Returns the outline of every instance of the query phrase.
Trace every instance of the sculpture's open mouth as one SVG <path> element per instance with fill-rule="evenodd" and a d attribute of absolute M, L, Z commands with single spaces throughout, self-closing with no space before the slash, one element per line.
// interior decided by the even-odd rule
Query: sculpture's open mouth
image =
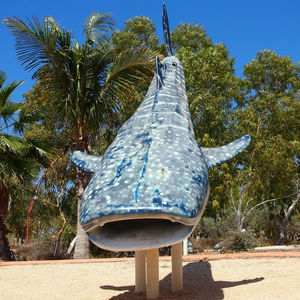
<path fill-rule="evenodd" d="M 127 220 L 124 220 L 108 222 L 101 226 L 96 226 L 91 230 L 86 232 L 93 243 L 102 248 L 115 251 L 124 251 L 143 250 L 162 247 L 174 244 L 184 239 L 190 235 L 194 227 L 195 226 L 190 226 L 177 222 L 173 222 L 166 219 L 131 219 Z"/>

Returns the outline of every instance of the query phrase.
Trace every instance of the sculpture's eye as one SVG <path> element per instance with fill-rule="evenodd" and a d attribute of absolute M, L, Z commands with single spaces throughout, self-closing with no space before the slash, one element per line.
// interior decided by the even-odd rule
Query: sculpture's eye
<path fill-rule="evenodd" d="M 173 66 L 177 66 L 177 63 L 175 62 L 172 63 Z"/>

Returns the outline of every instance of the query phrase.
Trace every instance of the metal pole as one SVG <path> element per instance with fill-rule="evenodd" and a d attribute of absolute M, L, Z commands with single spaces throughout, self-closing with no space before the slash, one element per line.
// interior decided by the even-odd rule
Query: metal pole
<path fill-rule="evenodd" d="M 146 295 L 147 299 L 157 299 L 159 295 L 159 249 L 157 248 L 153 248 L 155 249 L 151 249 L 147 250 L 147 269 L 146 271 L 147 275 L 146 282 L 147 280 L 146 291 Z"/>
<path fill-rule="evenodd" d="M 182 242 L 179 242 L 179 243 L 172 245 L 172 292 L 176 292 L 183 289 L 183 278 L 182 259 Z"/>
<path fill-rule="evenodd" d="M 29 242 L 29 216 L 32 210 L 33 206 L 34 200 L 38 199 L 37 198 L 35 195 L 30 201 L 27 212 L 27 219 L 26 234 L 26 243 L 28 246 Z"/>
<path fill-rule="evenodd" d="M 183 240 L 183 253 L 184 257 L 186 255 L 188 255 L 188 239 L 184 239 L 186 240 Z"/>
<path fill-rule="evenodd" d="M 135 291 L 138 292 L 142 292 L 146 290 L 146 264 L 146 251 L 142 250 L 138 250 L 136 251 L 135 252 Z"/>

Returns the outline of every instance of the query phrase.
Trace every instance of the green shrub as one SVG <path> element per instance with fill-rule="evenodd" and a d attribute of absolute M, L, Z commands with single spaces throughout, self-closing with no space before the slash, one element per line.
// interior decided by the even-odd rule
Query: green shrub
<path fill-rule="evenodd" d="M 208 249 L 212 249 L 216 244 L 225 239 L 229 232 L 234 231 L 235 223 L 235 216 L 232 210 L 228 210 L 221 215 L 219 215 L 215 218 L 209 217 L 203 217 L 198 224 L 195 229 L 192 235 L 192 239 L 193 249 L 197 251 L 202 251 Z"/>
<path fill-rule="evenodd" d="M 214 218 L 210 217 L 203 217 L 200 221 L 198 225 L 196 227 L 193 233 L 201 238 L 219 239 L 225 236 L 228 232 L 233 230 L 235 227 L 235 217 L 234 213 L 230 210 L 227 211 L 227 212 Z"/>
<path fill-rule="evenodd" d="M 287 226 L 286 232 L 286 236 L 285 243 L 288 244 L 300 244 L 300 216 L 298 215 L 293 215 L 290 219 Z"/>
<path fill-rule="evenodd" d="M 42 241 L 38 241 L 31 243 L 28 245 L 22 244 L 24 245 L 16 245 L 13 247 L 16 255 L 17 260 L 45 260 L 60 259 L 64 259 L 68 258 L 65 253 L 67 252 L 65 248 L 61 246 L 60 247 L 58 254 L 54 258 L 54 252 L 56 241 L 54 240 L 40 240 Z"/>
<path fill-rule="evenodd" d="M 255 236 L 253 232 L 253 231 L 248 230 L 250 231 L 239 232 L 241 231 L 233 231 L 229 232 L 227 237 L 225 240 L 224 246 L 223 248 L 224 250 L 228 250 L 236 252 L 242 251 L 246 251 L 255 247 L 259 245 L 259 241 L 258 240 Z"/>

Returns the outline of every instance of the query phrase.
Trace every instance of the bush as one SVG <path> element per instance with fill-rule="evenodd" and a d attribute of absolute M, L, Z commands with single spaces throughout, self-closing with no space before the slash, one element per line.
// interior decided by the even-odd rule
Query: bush
<path fill-rule="evenodd" d="M 192 235 L 192 239 L 193 249 L 197 251 L 202 251 L 208 249 L 212 249 L 216 244 L 225 239 L 229 232 L 234 231 L 235 222 L 235 218 L 234 214 L 230 209 L 225 214 L 217 216 L 217 218 L 207 217 L 203 217 L 198 224 L 195 229 Z"/>
<path fill-rule="evenodd" d="M 15 252 L 17 261 L 18 260 L 26 261 L 29 260 L 43 260 L 62 259 L 66 259 L 68 258 L 66 254 L 65 253 L 67 252 L 65 248 L 61 247 L 60 248 L 58 254 L 54 257 L 55 241 L 53 240 L 46 240 L 44 241 L 38 241 L 31 243 L 28 245 L 15 245 L 13 248 Z"/>
<path fill-rule="evenodd" d="M 276 244 L 279 238 L 279 235 L 284 217 L 283 213 L 276 207 L 270 207 L 266 206 L 254 212 L 249 219 L 249 227 L 255 230 L 259 235 L 259 233 L 264 236 L 264 244 L 268 245 L 272 245 Z M 299 214 L 294 214 L 289 218 L 286 230 L 286 237 L 284 241 L 285 244 L 296 244 L 300 242 L 300 221 Z"/>
<path fill-rule="evenodd" d="M 299 215 L 295 215 L 291 217 L 288 223 L 286 231 L 286 236 L 285 243 L 288 244 L 300 244 L 300 217 Z"/>
<path fill-rule="evenodd" d="M 266 210 L 259 211 L 250 222 L 245 222 L 245 226 L 248 231 L 240 232 L 236 230 L 236 214 L 232 209 L 228 209 L 219 214 L 216 218 L 208 217 L 203 217 L 195 229 L 192 236 L 193 247 L 195 250 L 202 251 L 208 249 L 213 249 L 216 244 L 222 242 L 221 249 L 233 251 L 245 251 L 256 246 L 260 246 L 265 243 L 264 230 L 270 233 L 273 233 L 272 229 L 277 228 L 271 220 L 272 215 Z"/>
<path fill-rule="evenodd" d="M 235 225 L 235 217 L 232 211 L 228 211 L 228 213 L 221 216 L 221 215 L 217 216 L 217 218 L 207 217 L 203 217 L 200 221 L 198 225 L 196 227 L 193 233 L 201 238 L 220 239 L 220 238 L 225 236 L 228 232 L 234 229 Z"/>
<path fill-rule="evenodd" d="M 274 245 L 278 241 L 281 224 L 281 219 L 279 210 L 275 207 L 264 206 L 260 209 L 258 209 L 249 216 L 249 227 L 256 231 L 258 236 L 259 232 L 264 238 L 264 244 L 269 245 Z"/>
<path fill-rule="evenodd" d="M 198 236 L 193 235 L 191 239 L 193 250 L 195 252 L 201 252 L 208 249 L 212 249 L 220 240 L 220 238 L 216 239 L 212 238 L 201 238 Z"/>
<path fill-rule="evenodd" d="M 228 237 L 225 240 L 225 242 L 223 248 L 224 250 L 228 250 L 236 252 L 241 251 L 246 251 L 255 247 L 259 245 L 259 241 L 258 240 L 255 236 L 253 232 L 253 231 L 248 230 L 250 231 L 239 232 L 241 231 L 232 231 L 228 233 Z"/>

